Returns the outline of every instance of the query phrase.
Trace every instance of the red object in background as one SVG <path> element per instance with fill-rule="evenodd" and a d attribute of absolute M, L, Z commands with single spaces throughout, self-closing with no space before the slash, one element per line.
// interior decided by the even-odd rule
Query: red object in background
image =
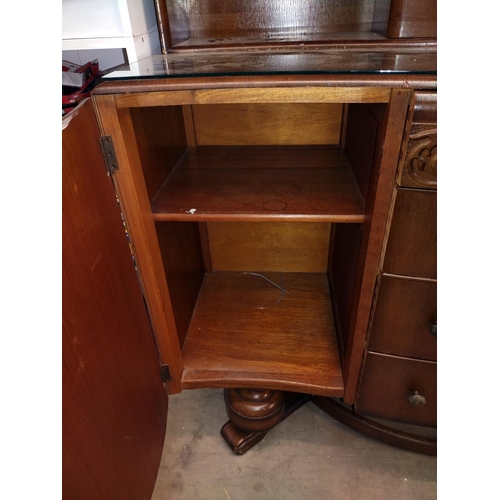
<path fill-rule="evenodd" d="M 72 109 L 77 106 L 80 101 L 89 96 L 92 90 L 97 84 L 102 73 L 99 70 L 99 64 L 97 59 L 81 66 L 67 61 L 62 61 L 63 82 L 62 89 L 62 102 L 63 114 L 67 113 Z"/>

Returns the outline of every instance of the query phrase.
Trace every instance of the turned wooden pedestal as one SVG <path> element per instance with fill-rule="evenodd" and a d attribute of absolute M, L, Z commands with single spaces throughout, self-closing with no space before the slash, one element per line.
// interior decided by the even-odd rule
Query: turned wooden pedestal
<path fill-rule="evenodd" d="M 349 427 L 370 437 L 399 448 L 423 454 L 437 456 L 437 444 L 435 440 L 398 430 L 357 414 L 351 409 L 330 398 L 313 396 L 303 394 L 286 392 L 269 389 L 224 389 L 224 397 L 227 413 L 230 419 L 221 429 L 221 435 L 235 454 L 242 455 L 261 441 L 269 431 L 310 400 L 329 415 Z"/>
<path fill-rule="evenodd" d="M 267 389 L 224 389 L 224 396 L 225 403 L 229 421 L 221 428 L 221 435 L 236 455 L 242 455 L 251 448 L 261 441 L 270 430 L 312 398 L 308 395 Z"/>

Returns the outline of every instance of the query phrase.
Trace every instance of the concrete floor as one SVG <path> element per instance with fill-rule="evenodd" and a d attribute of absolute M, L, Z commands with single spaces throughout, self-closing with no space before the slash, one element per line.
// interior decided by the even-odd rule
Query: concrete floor
<path fill-rule="evenodd" d="M 323 412 L 312 403 L 308 403 L 270 432 L 263 441 L 242 456 L 235 456 L 219 434 L 221 426 L 227 421 L 224 405 L 222 390 L 205 390 L 187 391 L 170 397 L 166 439 L 160 468 L 152 500 L 321 500 L 325 499 L 356 500 L 424 500 L 437 498 L 436 485 L 437 481 L 436 458 L 404 451 L 370 439 L 346 427 Z"/>

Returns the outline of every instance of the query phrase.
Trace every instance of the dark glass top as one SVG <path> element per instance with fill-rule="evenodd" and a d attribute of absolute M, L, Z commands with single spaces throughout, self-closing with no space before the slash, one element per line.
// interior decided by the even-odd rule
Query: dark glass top
<path fill-rule="evenodd" d="M 307 50 L 224 51 L 179 53 L 151 56 L 126 66 L 121 67 L 105 76 L 107 80 L 215 76 L 235 76 L 296 74 L 437 74 L 437 58 L 436 51 L 398 47 L 398 49 L 369 50 L 362 48 Z"/>

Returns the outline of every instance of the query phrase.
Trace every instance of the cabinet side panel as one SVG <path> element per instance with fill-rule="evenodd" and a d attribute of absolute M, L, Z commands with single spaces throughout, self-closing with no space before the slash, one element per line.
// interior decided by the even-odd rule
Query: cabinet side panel
<path fill-rule="evenodd" d="M 151 201 L 185 150 L 187 145 L 182 106 L 165 106 L 158 107 L 131 108 L 130 112 L 133 121 L 136 139 L 149 198 Z"/>
<path fill-rule="evenodd" d="M 337 224 L 335 232 L 330 269 L 332 284 L 334 291 L 334 299 L 336 303 L 338 334 L 342 339 L 341 345 L 346 346 L 351 314 L 352 303 L 362 232 L 361 226 L 354 224 Z"/>
<path fill-rule="evenodd" d="M 238 104 L 193 106 L 193 112 L 198 145 L 302 145 L 339 144 L 342 119 L 342 104 L 292 103 L 294 104 Z"/>
<path fill-rule="evenodd" d="M 356 176 L 356 180 L 366 204 L 377 136 L 378 128 L 378 116 L 374 115 L 371 110 L 380 111 L 381 105 L 350 104 L 347 122 L 345 145 L 345 151 L 351 166 Z"/>
<path fill-rule="evenodd" d="M 181 348 L 184 342 L 197 298 L 203 280 L 204 272 L 203 257 L 201 247 L 200 236 L 197 223 L 173 222 L 157 222 L 156 229 L 166 277 L 169 287 L 171 301 Z"/>
<path fill-rule="evenodd" d="M 382 113 L 378 129 L 375 147 L 373 166 L 371 170 L 366 206 L 366 220 L 364 224 L 354 288 L 346 350 L 343 367 L 346 390 L 344 399 L 349 405 L 354 402 L 366 339 L 374 291 L 379 272 L 385 231 L 390 208 L 393 189 L 411 92 L 410 90 L 392 90 L 390 104 L 381 108 Z"/>

